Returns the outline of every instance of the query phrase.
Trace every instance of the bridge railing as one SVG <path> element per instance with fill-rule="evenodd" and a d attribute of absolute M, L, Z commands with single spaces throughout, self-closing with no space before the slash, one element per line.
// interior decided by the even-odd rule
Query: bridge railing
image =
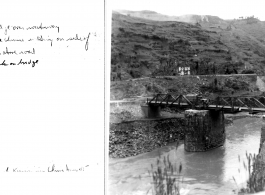
<path fill-rule="evenodd" d="M 203 98 L 200 96 L 179 95 L 167 94 L 157 94 L 151 99 L 147 99 L 147 104 L 154 105 L 172 106 L 181 108 L 204 109 L 226 110 L 229 111 L 234 112 L 239 111 L 242 109 L 251 111 L 254 110 L 260 110 L 261 112 L 265 112 L 265 97 L 263 96 L 218 96 L 217 98 L 213 99 L 209 99 Z"/>
<path fill-rule="evenodd" d="M 147 104 L 159 105 L 163 105 L 162 104 L 166 106 L 178 105 L 180 107 L 186 106 L 187 107 L 193 108 L 196 104 L 197 98 L 195 100 L 183 95 L 179 94 L 181 95 L 163 94 L 158 94 L 151 99 L 147 99 Z"/>
<path fill-rule="evenodd" d="M 210 102 L 217 104 L 229 106 L 233 106 L 250 107 L 265 108 L 265 97 L 263 96 L 230 96 L 232 97 L 226 96 L 220 96 Z"/>

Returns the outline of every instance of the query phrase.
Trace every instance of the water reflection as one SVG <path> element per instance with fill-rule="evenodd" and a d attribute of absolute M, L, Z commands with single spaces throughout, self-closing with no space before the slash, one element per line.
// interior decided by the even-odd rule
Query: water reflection
<path fill-rule="evenodd" d="M 243 161 L 246 160 L 246 150 L 249 153 L 258 153 L 260 140 L 260 131 L 262 124 L 261 118 L 244 118 L 242 119 L 235 120 L 233 125 L 226 127 L 226 141 L 223 147 L 218 148 L 205 152 L 199 152 L 195 153 L 185 152 L 183 144 L 176 150 L 174 144 L 143 154 L 133 157 L 122 159 L 110 159 L 109 168 L 109 183 L 110 194 L 145 194 L 151 186 L 151 179 L 146 172 L 150 169 L 150 163 L 155 164 L 158 156 L 162 154 L 162 157 L 169 155 L 170 159 L 177 164 L 181 162 L 183 165 L 184 186 L 190 190 L 189 194 L 234 194 L 233 190 L 238 188 L 232 178 L 234 177 L 239 185 L 245 182 L 247 176 L 243 166 Z M 240 163 L 238 159 L 239 155 L 241 159 Z M 138 179 L 140 175 L 142 179 Z"/>
<path fill-rule="evenodd" d="M 193 178 L 197 179 L 196 180 L 196 182 L 205 183 L 221 183 L 223 179 L 224 165 L 225 164 L 224 160 L 225 148 L 221 147 L 208 151 L 209 152 L 191 153 L 183 151 L 183 162 L 185 165 L 185 176 Z"/>

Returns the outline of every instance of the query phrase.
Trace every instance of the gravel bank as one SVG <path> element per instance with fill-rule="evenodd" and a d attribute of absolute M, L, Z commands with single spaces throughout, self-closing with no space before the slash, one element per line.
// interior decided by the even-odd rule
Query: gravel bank
<path fill-rule="evenodd" d="M 112 158 L 120 158 L 138 155 L 138 154 L 152 151 L 156 148 L 164 146 L 170 143 L 175 142 L 184 138 L 184 131 L 185 123 L 184 118 L 166 118 L 168 119 L 150 120 L 141 120 L 110 124 L 109 151 L 109 156 Z"/>

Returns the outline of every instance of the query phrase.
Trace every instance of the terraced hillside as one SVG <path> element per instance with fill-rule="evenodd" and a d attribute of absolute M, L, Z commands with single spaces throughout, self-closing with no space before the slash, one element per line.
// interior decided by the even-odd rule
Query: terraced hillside
<path fill-rule="evenodd" d="M 260 75 L 264 75 L 265 71 L 264 67 L 265 63 L 265 23 L 254 18 L 235 20 L 223 20 L 214 16 L 203 16 L 189 15 L 178 17 L 167 17 L 151 11 L 144 11 L 141 13 L 123 13 L 113 12 L 112 19 L 111 72 L 111 89 L 122 89 L 130 79 L 146 77 L 169 76 L 179 76 L 178 67 L 190 67 L 190 74 L 196 75 L 230 74 L 247 73 L 256 73 Z M 154 90 L 161 86 L 158 84 L 152 85 L 153 92 L 150 87 L 139 84 L 136 88 L 141 88 L 152 93 L 156 91 L 167 91 L 167 89 Z M 182 87 L 193 84 L 191 81 L 186 83 L 178 83 L 179 91 L 186 91 Z M 253 91 L 254 88 L 245 87 L 239 90 Z M 117 97 L 118 90 L 111 90 L 117 94 L 113 96 Z M 137 95 L 130 92 L 124 96 L 128 97 L 128 94 Z M 134 91 L 134 87 L 128 90 Z M 176 21 L 165 21 L 174 19 Z M 223 89 L 227 88 L 224 85 Z"/>
<path fill-rule="evenodd" d="M 225 73 L 227 67 L 232 67 L 230 71 L 232 71 L 235 66 L 243 66 L 238 62 L 231 61 L 232 57 L 228 48 L 220 39 L 220 35 L 214 31 L 205 30 L 198 26 L 186 23 L 178 22 L 160 22 L 125 16 L 114 12 L 112 20 L 112 48 L 111 52 L 112 58 L 111 62 L 112 66 L 112 74 L 117 74 L 118 79 L 124 80 L 132 78 L 137 78 L 145 76 L 158 75 L 172 75 L 176 74 L 175 68 L 179 65 L 188 65 L 192 67 L 196 74 Z M 213 70 L 214 65 L 217 70 Z"/>

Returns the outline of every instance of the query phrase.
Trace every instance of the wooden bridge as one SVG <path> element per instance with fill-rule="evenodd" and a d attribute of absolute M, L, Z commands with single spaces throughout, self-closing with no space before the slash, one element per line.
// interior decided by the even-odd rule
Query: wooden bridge
<path fill-rule="evenodd" d="M 171 107 L 175 107 L 180 109 L 184 109 L 207 110 L 211 110 L 222 111 L 231 113 L 240 112 L 247 112 L 252 113 L 265 112 L 265 96 L 219 96 L 214 99 L 209 99 L 196 95 L 184 95 L 162 94 L 157 94 L 151 99 L 147 99 L 146 103 L 150 106 Z"/>

